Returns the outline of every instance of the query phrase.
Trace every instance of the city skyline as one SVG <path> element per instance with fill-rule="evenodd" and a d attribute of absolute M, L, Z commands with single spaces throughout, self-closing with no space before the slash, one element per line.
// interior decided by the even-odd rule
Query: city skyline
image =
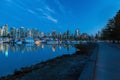
<path fill-rule="evenodd" d="M 0 37 L 7 36 L 5 37 L 10 36 L 14 36 L 14 38 L 21 38 L 19 37 L 23 38 L 22 37 L 24 38 L 26 34 L 28 38 L 29 37 L 35 36 L 37 39 L 37 36 L 41 35 L 41 37 L 48 36 L 46 37 L 53 36 L 57 36 L 55 35 L 59 36 L 68 34 L 69 35 L 75 35 L 77 37 L 78 35 L 78 38 L 80 34 L 81 35 L 79 28 L 76 28 L 72 34 L 70 30 L 66 30 L 66 31 L 62 33 L 61 31 L 57 32 L 56 30 L 53 30 L 49 32 L 42 32 L 38 30 L 40 29 L 36 28 L 26 28 L 22 26 L 19 28 L 13 27 L 9 27 L 8 24 L 4 24 L 6 25 L 0 26 Z"/>
<path fill-rule="evenodd" d="M 112 16 L 116 14 L 116 13 L 119 9 L 119 5 L 120 1 L 114 0 L 99 0 L 101 1 L 95 0 L 84 0 L 86 1 L 78 0 L 72 0 L 68 1 L 60 0 L 55 0 L 51 1 L 47 0 L 33 0 L 35 1 L 29 0 L 25 0 L 27 1 L 21 0 L 1 0 L 0 5 L 0 10 L 1 8 L 0 15 L 0 21 L 1 21 L 0 25 L 9 24 L 10 27 L 19 27 L 23 26 L 27 28 L 29 27 L 32 28 L 37 27 L 40 31 L 45 32 L 49 32 L 52 30 L 60 31 L 64 32 L 69 29 L 72 31 L 70 32 L 74 32 L 75 29 L 78 28 L 80 29 L 82 33 L 87 32 L 85 33 L 91 34 L 95 34 L 97 31 L 102 29 L 110 18 L 112 18 Z"/>

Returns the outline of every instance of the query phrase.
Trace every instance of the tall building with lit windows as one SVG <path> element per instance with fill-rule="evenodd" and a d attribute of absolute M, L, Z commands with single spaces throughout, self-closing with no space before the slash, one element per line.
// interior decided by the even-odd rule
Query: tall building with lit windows
<path fill-rule="evenodd" d="M 0 37 L 4 36 L 3 35 L 3 30 L 1 26 L 0 28 Z"/>
<path fill-rule="evenodd" d="M 79 29 L 76 29 L 75 31 L 75 35 L 78 36 L 80 36 L 80 32 Z"/>
<path fill-rule="evenodd" d="M 39 30 L 36 28 L 35 27 L 32 31 L 34 40 L 36 38 L 38 38 L 39 34 Z"/>
<path fill-rule="evenodd" d="M 58 39 L 62 39 L 62 33 L 60 31 L 58 34 Z"/>
<path fill-rule="evenodd" d="M 1 31 L 2 29 L 1 33 L 2 31 L 2 36 L 4 36 L 4 37 L 8 35 L 8 25 L 7 24 L 3 26 L 2 27 Z"/>
<path fill-rule="evenodd" d="M 19 30 L 19 34 L 20 38 L 25 38 L 25 31 L 24 27 L 20 27 Z"/>
<path fill-rule="evenodd" d="M 11 38 L 15 38 L 16 32 L 15 34 L 16 30 L 15 27 L 11 27 L 10 30 L 10 36 Z"/>
<path fill-rule="evenodd" d="M 32 38 L 33 37 L 32 30 L 31 29 L 27 29 L 26 34 L 27 39 L 28 38 Z"/>
<path fill-rule="evenodd" d="M 56 30 L 53 30 L 52 32 L 52 36 L 55 40 L 56 36 Z"/>
<path fill-rule="evenodd" d="M 80 30 L 77 28 L 75 31 L 75 38 L 79 38 L 80 36 Z"/>
<path fill-rule="evenodd" d="M 40 32 L 40 36 L 42 39 L 45 35 L 45 33 L 44 32 Z"/>

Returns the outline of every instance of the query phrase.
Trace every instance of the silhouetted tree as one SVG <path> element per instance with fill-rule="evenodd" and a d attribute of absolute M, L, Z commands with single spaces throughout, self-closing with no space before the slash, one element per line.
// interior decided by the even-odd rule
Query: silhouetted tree
<path fill-rule="evenodd" d="M 114 25 L 114 19 L 110 19 L 105 27 L 102 31 L 101 35 L 102 39 L 107 40 L 113 40 L 114 39 L 113 35 L 115 26 Z"/>
<path fill-rule="evenodd" d="M 114 19 L 115 21 L 115 27 L 114 32 L 115 40 L 120 40 L 120 9 L 117 13 L 117 14 Z"/>
<path fill-rule="evenodd" d="M 120 10 L 119 10 L 114 18 L 109 20 L 107 24 L 103 30 L 101 32 L 101 38 L 104 40 L 115 40 L 119 41 L 120 39 Z"/>

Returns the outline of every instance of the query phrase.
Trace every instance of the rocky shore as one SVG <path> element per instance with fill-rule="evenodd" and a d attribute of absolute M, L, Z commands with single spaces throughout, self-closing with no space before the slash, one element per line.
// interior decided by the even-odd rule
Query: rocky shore
<path fill-rule="evenodd" d="M 13 75 L 9 75 L 4 77 L 1 77 L 0 80 L 79 80 L 77 79 L 81 76 L 80 75 L 89 59 L 94 50 L 97 45 L 94 43 L 89 43 L 87 44 L 83 44 L 75 45 L 76 49 L 77 47 L 77 52 L 76 50 L 75 54 L 69 55 L 64 55 L 60 57 L 57 57 L 53 59 L 49 60 L 48 61 L 39 63 L 35 65 L 29 67 L 21 68 L 21 70 L 15 70 L 14 74 Z"/>

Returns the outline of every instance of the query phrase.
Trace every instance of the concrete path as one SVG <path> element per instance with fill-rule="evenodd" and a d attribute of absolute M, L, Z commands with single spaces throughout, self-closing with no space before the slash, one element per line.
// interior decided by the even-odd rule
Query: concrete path
<path fill-rule="evenodd" d="M 99 48 L 98 57 L 97 59 L 95 73 L 94 80 L 120 80 L 120 47 L 116 44 L 106 43 L 100 42 L 102 43 L 97 43 L 99 44 Z"/>

